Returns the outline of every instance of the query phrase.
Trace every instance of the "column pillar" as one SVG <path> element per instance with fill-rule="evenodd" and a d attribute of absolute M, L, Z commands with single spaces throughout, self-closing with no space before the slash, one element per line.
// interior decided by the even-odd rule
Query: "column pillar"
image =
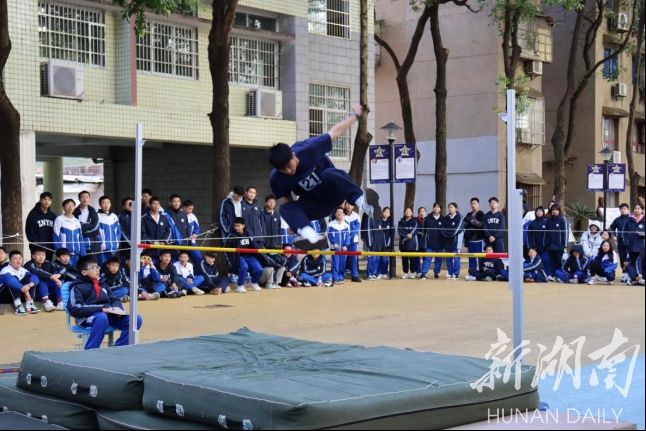
<path fill-rule="evenodd" d="M 63 157 L 49 157 L 44 161 L 43 178 L 43 190 L 52 193 L 52 210 L 56 213 L 60 213 L 61 205 L 64 195 L 63 184 L 64 186 L 63 175 Z"/>

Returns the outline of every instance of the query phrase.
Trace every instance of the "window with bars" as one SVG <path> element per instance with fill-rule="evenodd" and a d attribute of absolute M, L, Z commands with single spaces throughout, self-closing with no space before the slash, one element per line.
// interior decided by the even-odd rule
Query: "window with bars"
<path fill-rule="evenodd" d="M 198 42 L 197 29 L 193 28 L 158 22 L 147 22 L 143 35 L 137 37 L 137 70 L 165 74 L 194 79 L 198 79 Z"/>
<path fill-rule="evenodd" d="M 607 146 L 611 149 L 615 151 L 617 142 L 616 143 L 617 129 L 617 120 L 612 117 L 605 117 L 604 115 L 603 119 L 602 134 L 602 138 L 603 146 Z"/>
<path fill-rule="evenodd" d="M 279 47 L 278 43 L 273 41 L 252 39 L 238 36 L 231 36 L 230 43 L 229 81 L 235 83 L 272 88 L 278 88 L 279 57 L 278 53 Z"/>
<path fill-rule="evenodd" d="M 516 123 L 517 137 L 517 142 L 520 143 L 535 145 L 543 145 L 545 141 L 545 105 L 543 99 L 535 98 L 530 98 L 528 107 L 521 113 L 517 113 Z"/>
<path fill-rule="evenodd" d="M 521 58 L 525 58 L 535 60 L 546 62 L 551 62 L 553 57 L 552 36 L 551 26 L 543 17 L 537 17 L 532 20 L 519 22 L 518 35 L 518 42 L 521 48 Z"/>
<path fill-rule="evenodd" d="M 642 154 L 646 153 L 645 132 L 645 124 L 642 120 L 641 122 L 635 121 L 631 130 L 631 141 L 632 151 L 636 153 Z"/>
<path fill-rule="evenodd" d="M 350 89 L 346 87 L 335 86 L 315 83 L 310 83 L 309 100 L 309 112 L 310 116 L 309 129 L 311 137 L 325 133 L 335 124 L 341 121 L 347 117 L 350 107 Z M 347 130 L 343 135 L 333 140 L 330 156 L 337 158 L 349 159 L 350 155 L 351 131 Z"/>
<path fill-rule="evenodd" d="M 310 33 L 325 35 L 349 39 L 350 37 L 350 0 L 308 0 L 308 29 Z"/>
<path fill-rule="evenodd" d="M 527 205 L 528 209 L 533 209 L 537 207 L 542 204 L 541 186 L 537 185 L 521 183 L 517 183 L 517 188 L 525 191 L 524 199 Z"/>
<path fill-rule="evenodd" d="M 604 57 L 609 59 L 604 63 L 603 68 L 603 78 L 609 81 L 613 81 L 618 79 L 619 75 L 619 55 L 610 58 L 610 57 L 614 49 L 605 46 L 604 51 Z"/>
<path fill-rule="evenodd" d="M 44 58 L 50 58 L 100 66 L 105 66 L 105 19 L 104 12 L 100 10 L 59 4 L 52 2 L 40 1 L 38 15 L 39 23 L 39 40 L 40 56 Z"/>

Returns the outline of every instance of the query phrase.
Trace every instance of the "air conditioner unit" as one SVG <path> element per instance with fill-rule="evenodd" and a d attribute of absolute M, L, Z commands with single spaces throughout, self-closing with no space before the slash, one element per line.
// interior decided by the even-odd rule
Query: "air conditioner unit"
<path fill-rule="evenodd" d="M 627 85 L 626 83 L 617 83 L 613 85 L 613 93 L 615 97 L 620 98 L 626 97 L 628 92 Z"/>
<path fill-rule="evenodd" d="M 52 60 L 41 65 L 41 94 L 47 96 L 82 100 L 84 95 L 84 68 L 82 64 L 58 60 Z"/>
<path fill-rule="evenodd" d="M 619 13 L 617 14 L 616 23 L 616 30 L 619 31 L 625 32 L 629 30 L 630 25 L 628 17 L 628 14 L 624 13 Z"/>
<path fill-rule="evenodd" d="M 282 119 L 282 92 L 277 90 L 263 89 L 254 89 L 247 94 L 247 115 L 256 117 Z"/>
<path fill-rule="evenodd" d="M 543 63 L 540 61 L 538 61 L 534 60 L 536 61 L 531 61 L 527 63 L 526 71 L 527 75 L 538 76 L 542 75 L 543 71 Z"/>
<path fill-rule="evenodd" d="M 517 141 L 521 143 L 527 144 L 531 144 L 532 142 L 532 135 L 531 130 L 527 129 L 517 129 Z"/>
<path fill-rule="evenodd" d="M 612 163 L 621 163 L 621 151 L 613 151 L 613 153 L 612 157 L 610 161 Z"/>

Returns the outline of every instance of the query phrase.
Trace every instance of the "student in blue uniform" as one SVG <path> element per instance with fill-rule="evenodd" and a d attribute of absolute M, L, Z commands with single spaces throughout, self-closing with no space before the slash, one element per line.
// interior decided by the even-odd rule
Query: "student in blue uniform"
<path fill-rule="evenodd" d="M 468 275 L 464 277 L 468 281 L 490 281 L 497 280 L 499 275 L 503 274 L 504 265 L 501 259 L 493 258 L 480 258 L 478 261 L 479 267 L 475 269 L 468 268 Z M 483 250 L 487 253 L 493 253 L 493 247 L 489 245 Z"/>
<path fill-rule="evenodd" d="M 636 262 L 639 255 L 644 249 L 645 245 L 645 223 L 643 209 L 640 204 L 635 204 L 633 210 L 633 214 L 629 217 L 624 234 L 624 239 L 626 247 L 627 259 L 631 262 Z"/>
<path fill-rule="evenodd" d="M 541 258 L 544 270 L 547 274 L 551 274 L 550 256 L 548 251 L 546 242 L 547 226 L 547 220 L 544 208 L 541 205 L 535 208 L 535 219 L 530 224 L 528 228 L 528 248 L 533 248 Z"/>
<path fill-rule="evenodd" d="M 247 232 L 255 241 L 259 248 L 265 248 L 264 245 L 265 236 L 263 220 L 263 208 L 256 198 L 257 192 L 256 188 L 253 186 L 248 186 L 241 203 L 242 216 L 245 220 L 245 227 Z"/>
<path fill-rule="evenodd" d="M 130 257 L 131 242 L 130 238 L 131 234 L 131 229 L 132 207 L 134 200 L 130 197 L 126 197 L 121 200 L 121 206 L 122 208 L 118 216 L 121 232 L 120 253 L 121 261 L 124 263 L 128 262 Z"/>
<path fill-rule="evenodd" d="M 432 212 L 425 218 L 424 225 L 426 242 L 425 247 L 425 252 L 442 252 L 444 249 L 444 238 L 441 232 L 443 227 L 444 218 L 442 215 L 442 207 L 438 202 L 434 203 Z M 434 278 L 437 279 L 441 270 L 442 262 L 442 258 L 438 257 L 435 257 L 433 267 Z M 425 278 L 431 266 L 431 259 L 427 260 L 423 260 L 422 273 L 422 278 Z"/>
<path fill-rule="evenodd" d="M 413 216 L 412 208 L 409 207 L 404 210 L 404 215 L 400 220 L 398 224 L 397 231 L 400 239 L 399 243 L 400 251 L 407 252 L 414 252 L 418 250 L 418 236 L 417 234 L 419 227 L 417 220 Z M 402 279 L 412 279 L 416 278 L 417 273 L 420 269 L 415 266 L 420 260 L 402 255 L 402 262 L 403 272 Z"/>
<path fill-rule="evenodd" d="M 82 226 L 80 221 L 73 216 L 75 203 L 73 199 L 66 199 L 62 204 L 64 213 L 57 217 L 54 223 L 53 236 L 54 247 L 56 251 L 64 247 L 70 255 L 70 261 L 71 265 L 75 265 L 78 261 L 80 256 L 86 255 L 86 244 L 82 242 Z"/>
<path fill-rule="evenodd" d="M 5 286 L 9 288 L 9 291 L 14 301 L 15 313 L 17 316 L 21 316 L 38 313 L 40 310 L 35 306 L 34 301 L 40 280 L 33 274 L 23 267 L 23 257 L 20 251 L 14 250 L 9 253 L 9 262 L 0 271 L 0 287 Z M 25 304 L 23 307 L 21 299 L 24 295 L 25 299 Z M 47 291 L 40 291 L 41 295 Z"/>
<path fill-rule="evenodd" d="M 169 206 L 167 211 L 163 211 L 162 215 L 166 217 L 171 233 L 172 244 L 183 246 L 188 244 L 190 237 L 190 232 L 188 218 L 186 214 L 182 209 L 182 202 L 181 197 L 177 194 L 172 194 L 169 198 Z M 178 253 L 174 250 L 172 254 L 174 262 L 177 259 Z"/>
<path fill-rule="evenodd" d="M 126 270 L 121 264 L 120 258 L 116 256 L 112 256 L 107 262 L 102 269 L 100 281 L 106 284 L 109 289 L 109 295 L 119 298 L 121 302 L 126 302 L 129 300 L 130 280 L 126 272 Z"/>
<path fill-rule="evenodd" d="M 547 274 L 544 268 L 542 260 L 536 249 L 530 247 L 528 250 L 528 257 L 525 261 L 523 265 L 524 275 L 524 282 L 539 282 L 543 283 L 547 282 Z"/>
<path fill-rule="evenodd" d="M 641 251 L 637 257 L 635 261 L 629 261 L 626 268 L 626 271 L 630 279 L 626 281 L 629 286 L 635 284 L 638 285 L 644 285 L 645 263 L 645 252 L 643 247 Z"/>
<path fill-rule="evenodd" d="M 324 286 L 328 287 L 332 286 L 333 282 L 332 274 L 326 271 L 326 265 L 322 255 L 318 254 L 305 255 L 301 263 L 298 279 L 304 286 L 308 287 L 315 286 L 319 287 Z"/>
<path fill-rule="evenodd" d="M 344 219 L 344 208 L 338 207 L 334 213 L 335 219 L 328 224 L 328 229 L 327 233 L 330 246 L 334 251 L 347 251 L 351 243 L 350 234 L 350 227 Z M 334 255 L 331 260 L 332 262 L 332 269 L 331 269 L 333 280 L 336 284 L 340 284 L 344 283 L 346 262 L 347 256 L 343 255 Z"/>
<path fill-rule="evenodd" d="M 283 143 L 276 144 L 269 151 L 269 160 L 273 168 L 270 179 L 270 183 L 275 196 L 287 200 L 280 207 L 281 216 L 287 221 L 288 225 L 306 240 L 313 244 L 319 242 L 321 238 L 308 223 L 313 220 L 328 216 L 345 201 L 364 211 L 368 208 L 363 192 L 344 170 L 336 169 L 327 155 L 332 149 L 332 140 L 340 136 L 348 130 L 363 113 L 362 107 L 355 105 L 350 116 L 332 127 L 327 133 L 296 143 L 291 147 Z M 300 197 L 297 201 L 292 200 L 292 193 Z"/>
<path fill-rule="evenodd" d="M 61 274 L 61 280 L 64 282 L 73 281 L 79 278 L 80 274 L 77 270 L 76 266 L 70 263 L 71 257 L 69 251 L 65 248 L 60 248 L 56 250 L 54 262 L 52 262 L 55 272 Z"/>
<path fill-rule="evenodd" d="M 53 228 L 56 216 L 51 209 L 52 198 L 52 194 L 48 192 L 41 193 L 39 201 L 29 213 L 25 225 L 25 230 L 31 252 L 37 249 L 45 250 L 47 260 L 51 261 L 53 257 L 54 251 L 52 246 Z"/>
<path fill-rule="evenodd" d="M 448 214 L 444 217 L 443 226 L 441 233 L 444 239 L 445 252 L 459 252 L 460 245 L 459 236 L 464 227 L 464 220 L 462 216 L 458 211 L 458 204 L 452 201 L 448 206 Z M 460 272 L 460 257 L 449 257 L 447 260 L 447 279 L 453 280 L 457 280 Z"/>
<path fill-rule="evenodd" d="M 154 196 L 149 199 L 148 212 L 141 218 L 141 238 L 142 242 L 156 244 L 164 244 L 169 243 L 172 239 L 172 233 L 166 216 L 161 211 L 161 205 L 158 197 Z M 160 254 L 157 250 L 151 250 L 151 255 L 154 259 Z"/>
<path fill-rule="evenodd" d="M 122 237 L 121 227 L 119 222 L 119 218 L 115 213 L 111 212 L 111 199 L 107 196 L 102 196 L 99 200 L 100 208 L 98 212 L 100 239 L 102 252 L 98 256 L 99 265 L 102 265 L 118 252 L 119 248 L 119 244 Z"/>
<path fill-rule="evenodd" d="M 223 293 L 227 293 L 229 291 L 228 284 L 228 277 L 220 275 L 218 269 L 216 261 L 216 254 L 210 251 L 205 253 L 204 258 L 197 266 L 197 272 L 204 277 L 204 282 L 201 289 L 209 293 L 216 295 Z"/>
<path fill-rule="evenodd" d="M 629 224 L 630 216 L 630 209 L 628 204 L 623 203 L 619 205 L 620 212 L 620 216 L 615 219 L 611 224 L 609 228 L 610 231 L 616 239 L 617 251 L 619 255 L 620 265 L 623 267 L 625 261 L 628 257 L 626 232 Z"/>
<path fill-rule="evenodd" d="M 377 251 L 372 247 L 374 246 L 375 230 L 376 225 L 373 216 L 373 208 L 371 205 L 369 212 L 364 212 L 361 222 L 361 238 L 363 241 L 363 249 L 369 251 Z M 366 277 L 367 280 L 372 281 L 377 279 L 379 256 L 368 256 L 367 260 Z"/>
<path fill-rule="evenodd" d="M 376 217 L 375 222 L 375 228 L 374 232 L 372 250 L 381 252 L 392 251 L 394 247 L 394 237 L 395 231 L 391 214 L 391 209 L 388 207 L 384 207 L 380 217 Z M 379 256 L 377 264 L 377 275 L 376 279 L 389 279 L 389 260 L 388 256 Z"/>
<path fill-rule="evenodd" d="M 198 219 L 194 213 L 194 204 L 192 200 L 185 200 L 182 204 L 183 210 L 186 214 L 189 227 L 189 234 L 190 238 L 188 242 L 191 246 L 197 246 L 197 238 L 201 233 L 201 228 Z M 202 255 L 200 251 L 196 250 L 190 250 L 189 255 L 191 260 L 194 265 L 198 266 L 202 259 Z"/>
<path fill-rule="evenodd" d="M 614 251 L 610 241 L 604 240 L 602 243 L 597 256 L 590 263 L 589 270 L 591 276 L 588 281 L 588 285 L 592 285 L 596 282 L 607 282 L 611 284 L 614 280 L 616 275 L 617 262 L 615 260 Z"/>
<path fill-rule="evenodd" d="M 354 211 L 354 206 L 347 202 L 344 209 L 344 218 L 350 229 L 350 244 L 348 248 L 349 251 L 359 251 L 359 244 L 361 225 L 361 219 L 357 212 Z M 347 269 L 348 265 L 351 272 L 351 282 L 361 282 L 359 275 L 358 256 L 348 256 L 346 267 Z"/>
<path fill-rule="evenodd" d="M 99 220 L 97 211 L 90 205 L 90 193 L 84 190 L 78 193 L 79 204 L 74 211 L 73 214 L 80 222 L 82 229 L 82 239 L 85 249 L 83 255 L 90 253 L 101 253 L 101 241 L 99 227 Z"/>
<path fill-rule="evenodd" d="M 550 257 L 551 273 L 549 274 L 548 281 L 553 281 L 557 275 L 557 270 L 562 269 L 562 257 L 567 247 L 568 241 L 568 230 L 567 221 L 561 212 L 561 208 L 558 204 L 554 204 L 550 209 L 550 217 L 547 219 L 546 226 L 545 245 Z"/>
<path fill-rule="evenodd" d="M 585 256 L 583 248 L 581 245 L 574 245 L 570 251 L 568 259 L 564 263 L 562 268 L 556 270 L 556 281 L 559 282 L 577 284 L 586 284 L 589 278 L 588 273 L 589 259 Z"/>
<path fill-rule="evenodd" d="M 267 195 L 265 198 L 265 202 L 262 214 L 263 231 L 265 236 L 264 243 L 265 248 L 274 249 L 280 249 L 282 244 L 281 239 L 281 217 L 275 209 L 276 205 L 276 199 L 274 195 Z"/>
<path fill-rule="evenodd" d="M 485 244 L 483 230 L 484 218 L 484 214 L 480 209 L 480 200 L 476 197 L 472 197 L 470 200 L 471 211 L 465 215 L 464 219 L 465 225 L 465 229 L 464 241 L 469 253 L 482 252 L 484 249 Z M 469 258 L 469 269 L 477 270 L 479 265 L 478 258 Z"/>
<path fill-rule="evenodd" d="M 39 249 L 35 249 L 32 253 L 32 260 L 25 263 L 24 268 L 39 279 L 37 290 L 38 294 L 35 299 L 41 299 L 43 303 L 43 311 L 50 312 L 55 310 L 64 311 L 64 305 L 61 300 L 61 290 L 62 283 L 61 279 L 62 275 L 56 271 L 56 269 L 52 263 L 46 260 L 46 255 L 45 250 Z"/>
<path fill-rule="evenodd" d="M 243 187 L 239 185 L 235 185 L 230 193 L 222 202 L 220 206 L 220 227 L 221 235 L 223 240 L 231 234 L 234 221 L 236 217 L 242 217 L 242 200 L 245 192 Z"/>
<path fill-rule="evenodd" d="M 426 232 L 424 228 L 425 219 L 427 216 L 427 211 L 425 207 L 418 207 L 418 213 L 416 218 L 418 226 L 417 237 L 418 235 L 418 251 L 423 252 L 425 251 L 426 236 Z M 417 272 L 416 277 L 420 279 L 426 279 L 426 274 L 423 274 L 422 268 L 424 267 L 424 263 L 427 263 L 427 266 L 430 267 L 430 258 L 426 257 L 422 258 L 418 257 L 415 257 L 415 267 L 418 268 Z"/>
<path fill-rule="evenodd" d="M 260 291 L 262 290 L 258 283 L 263 273 L 263 267 L 259 260 L 263 255 L 248 253 L 227 253 L 226 256 L 231 272 L 236 272 L 238 275 L 236 293 L 246 293 L 247 291 L 244 285 L 247 273 L 251 274 L 251 282 L 250 286 L 253 291 Z M 225 247 L 249 249 L 259 249 L 258 245 L 248 233 L 245 228 L 245 220 L 241 217 L 234 218 L 233 230 L 225 240 Z"/>
<path fill-rule="evenodd" d="M 485 238 L 485 244 L 489 244 L 493 246 L 494 252 L 499 253 L 505 252 L 504 239 L 506 228 L 506 221 L 504 215 L 499 210 L 499 201 L 497 197 L 492 197 L 489 199 L 490 211 L 485 214 L 483 224 L 483 231 Z"/>

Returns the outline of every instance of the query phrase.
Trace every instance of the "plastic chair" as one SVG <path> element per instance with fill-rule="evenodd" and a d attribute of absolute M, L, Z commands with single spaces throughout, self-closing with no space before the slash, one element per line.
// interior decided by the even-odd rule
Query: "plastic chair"
<path fill-rule="evenodd" d="M 64 305 L 66 316 L 67 328 L 73 333 L 77 335 L 77 337 L 81 339 L 82 347 L 85 346 L 90 333 L 90 329 L 82 326 L 76 325 L 76 322 L 72 323 L 72 318 L 67 307 L 68 307 L 69 293 L 72 282 L 66 282 L 61 287 L 61 299 Z M 108 348 L 114 345 L 114 328 L 108 327 L 105 332 L 108 336 Z"/>

